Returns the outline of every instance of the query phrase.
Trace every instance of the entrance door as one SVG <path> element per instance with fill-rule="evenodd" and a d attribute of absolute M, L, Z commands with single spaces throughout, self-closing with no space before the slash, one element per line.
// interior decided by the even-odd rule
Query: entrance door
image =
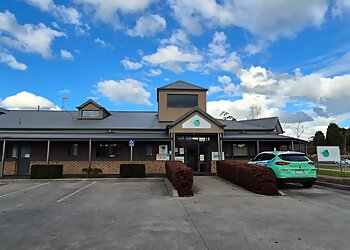
<path fill-rule="evenodd" d="M 30 145 L 21 145 L 19 148 L 19 154 L 17 170 L 17 175 L 28 175 L 29 173 L 30 165 L 31 149 Z"/>
<path fill-rule="evenodd" d="M 188 145 L 185 149 L 185 161 L 187 166 L 193 169 L 193 171 L 199 171 L 199 145 L 196 143 Z"/>

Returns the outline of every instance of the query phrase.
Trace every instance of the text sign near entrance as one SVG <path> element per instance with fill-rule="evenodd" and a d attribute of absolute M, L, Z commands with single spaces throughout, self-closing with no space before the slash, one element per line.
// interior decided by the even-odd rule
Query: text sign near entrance
<path fill-rule="evenodd" d="M 318 161 L 321 162 L 331 162 L 339 161 L 340 163 L 340 151 L 339 146 L 317 146 L 317 153 Z"/>

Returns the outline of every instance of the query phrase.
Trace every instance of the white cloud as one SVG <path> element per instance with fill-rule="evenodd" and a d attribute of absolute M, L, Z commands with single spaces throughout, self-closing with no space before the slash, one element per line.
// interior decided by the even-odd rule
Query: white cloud
<path fill-rule="evenodd" d="M 175 17 L 178 21 L 189 33 L 197 35 L 203 33 L 203 26 L 211 28 L 237 26 L 247 30 L 254 35 L 263 38 L 271 40 L 276 40 L 279 36 L 289 37 L 309 26 L 320 26 L 324 21 L 328 6 L 328 0 L 322 0 L 294 1 L 287 0 L 273 1 L 249 0 L 242 1 L 240 0 L 225 0 L 219 2 L 215 0 L 169 0 L 170 7 L 173 9 Z"/>
<path fill-rule="evenodd" d="M 68 60 L 74 60 L 74 58 L 72 54 L 70 54 L 72 53 L 66 50 L 61 50 L 60 53 L 62 58 Z"/>
<path fill-rule="evenodd" d="M 228 72 L 233 74 L 237 74 L 240 72 L 241 68 L 241 61 L 239 57 L 236 52 L 231 52 L 230 54 L 223 57 L 219 57 L 211 58 L 205 66 L 213 70 L 219 70 Z"/>
<path fill-rule="evenodd" d="M 10 67 L 14 69 L 23 71 L 27 69 L 27 66 L 25 64 L 18 62 L 14 56 L 10 54 L 6 53 L 4 53 L 0 52 L 0 62 L 7 64 Z"/>
<path fill-rule="evenodd" d="M 176 45 L 181 46 L 185 46 L 190 44 L 190 42 L 188 38 L 186 33 L 181 29 L 177 29 L 179 30 L 175 30 L 170 38 L 166 39 L 162 39 L 160 42 L 160 44 L 164 45 L 165 44 Z"/>
<path fill-rule="evenodd" d="M 5 107 L 5 108 L 14 110 L 23 109 L 37 109 L 40 105 L 40 109 L 49 110 L 59 110 L 59 107 L 55 105 L 52 102 L 45 98 L 26 91 L 21 91 L 23 92 L 18 93 L 15 95 L 7 97 L 4 100 L 0 101 L 0 105 Z"/>
<path fill-rule="evenodd" d="M 66 89 L 62 89 L 64 90 L 60 90 L 59 93 L 59 94 L 63 95 L 61 94 L 69 94 L 70 92 L 70 90 Z"/>
<path fill-rule="evenodd" d="M 332 9 L 332 14 L 337 17 L 343 16 L 345 14 L 349 14 L 350 12 L 350 0 L 335 0 L 334 3 L 334 5 Z"/>
<path fill-rule="evenodd" d="M 227 43 L 227 38 L 224 32 L 215 32 L 212 42 L 208 45 L 210 53 L 215 56 L 224 56 L 227 54 L 227 50 L 229 47 L 229 45 Z"/>
<path fill-rule="evenodd" d="M 266 40 L 261 40 L 256 43 L 251 43 L 247 45 L 244 49 L 244 50 L 249 56 L 254 55 L 255 55 L 262 52 L 268 45 L 268 42 L 264 41 Z"/>
<path fill-rule="evenodd" d="M 118 14 L 120 13 L 124 14 L 141 12 L 148 8 L 151 3 L 156 0 L 126 0 L 128 1 L 122 0 L 75 0 L 75 2 L 83 4 L 86 8 L 92 10 L 94 13 L 94 18 L 103 22 L 111 24 L 115 28 L 121 28 Z"/>
<path fill-rule="evenodd" d="M 153 36 L 157 33 L 163 31 L 166 27 L 166 23 L 165 19 L 157 14 L 155 15 L 143 16 L 138 19 L 134 28 L 127 31 L 127 34 L 131 36 L 141 36 L 139 37 Z"/>
<path fill-rule="evenodd" d="M 136 70 L 142 67 L 142 64 L 137 62 L 133 62 L 131 61 L 126 57 L 122 60 L 121 61 L 121 62 L 125 69 L 132 70 Z"/>
<path fill-rule="evenodd" d="M 146 91 L 143 84 L 137 80 L 131 79 L 125 79 L 127 80 L 122 80 L 118 82 L 113 80 L 102 81 L 98 83 L 96 87 L 98 92 L 109 99 L 114 102 L 124 102 L 140 104 L 147 105 L 152 105 L 149 100 L 151 93 Z"/>
<path fill-rule="evenodd" d="M 169 45 L 165 47 L 160 47 L 158 48 L 156 53 L 149 55 L 143 56 L 143 60 L 154 65 L 158 65 L 166 69 L 172 70 L 172 71 L 176 72 L 180 72 L 183 70 L 182 67 L 182 63 L 189 63 L 198 62 L 202 60 L 202 56 L 196 53 L 197 52 L 192 53 L 183 51 L 178 47 L 173 45 Z"/>
<path fill-rule="evenodd" d="M 98 37 L 94 40 L 95 43 L 101 45 L 101 46 L 107 48 L 105 47 L 113 48 L 113 46 L 109 43 Z"/>
<path fill-rule="evenodd" d="M 150 76 L 158 76 L 162 74 L 162 71 L 159 69 L 151 69 L 149 73 Z"/>
<path fill-rule="evenodd" d="M 211 101 L 207 103 L 207 109 L 208 113 L 215 117 L 219 118 L 219 116 L 222 111 L 226 111 L 235 118 L 239 120 L 245 119 L 249 113 L 250 108 L 253 104 L 261 107 L 261 117 L 271 117 L 277 115 L 279 109 L 274 100 L 264 95 L 252 94 L 244 93 L 240 99 L 232 101 L 231 100 L 227 100 Z"/>
<path fill-rule="evenodd" d="M 230 77 L 226 75 L 222 75 L 224 76 L 218 76 L 218 80 L 220 83 L 227 84 L 231 83 L 231 81 L 232 81 Z"/>
<path fill-rule="evenodd" d="M 233 83 L 230 77 L 225 75 L 223 76 L 219 76 L 218 79 L 219 83 L 220 81 L 220 85 L 213 85 L 209 87 L 208 91 L 208 95 L 211 95 L 219 93 L 223 93 L 223 96 L 228 96 L 230 97 L 242 95 L 241 94 L 240 86 Z"/>
<path fill-rule="evenodd" d="M 13 48 L 25 52 L 36 53 L 41 55 L 45 58 L 51 57 L 51 45 L 53 41 L 56 37 L 60 37 L 65 35 L 65 34 L 52 29 L 41 23 L 37 25 L 29 24 L 22 25 L 18 24 L 15 15 L 8 11 L 0 12 L 0 42 L 8 47 Z"/>
<path fill-rule="evenodd" d="M 90 31 L 90 26 L 81 22 L 81 15 L 77 10 L 77 9 L 71 7 L 67 7 L 63 5 L 56 5 L 53 0 L 25 0 L 27 3 L 40 9 L 41 11 L 46 12 L 52 15 L 60 22 L 66 23 L 67 24 L 71 24 L 75 25 L 75 30 L 78 35 L 86 35 L 88 31 L 89 29 Z"/>

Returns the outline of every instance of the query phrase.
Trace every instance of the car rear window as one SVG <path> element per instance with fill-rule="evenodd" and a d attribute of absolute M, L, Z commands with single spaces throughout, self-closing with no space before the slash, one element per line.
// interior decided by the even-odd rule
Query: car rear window
<path fill-rule="evenodd" d="M 279 157 L 280 158 L 285 161 L 295 161 L 299 162 L 308 161 L 310 160 L 304 155 L 300 154 L 280 154 Z"/>

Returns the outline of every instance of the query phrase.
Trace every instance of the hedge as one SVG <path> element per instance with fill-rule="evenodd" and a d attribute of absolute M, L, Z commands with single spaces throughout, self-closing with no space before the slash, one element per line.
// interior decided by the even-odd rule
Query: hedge
<path fill-rule="evenodd" d="M 121 164 L 120 167 L 120 177 L 125 178 L 144 178 L 145 176 L 145 164 L 135 164 L 129 163 L 131 164 Z"/>
<path fill-rule="evenodd" d="M 217 172 L 218 176 L 231 182 L 250 191 L 258 194 L 269 195 L 278 195 L 279 193 L 277 189 L 276 180 L 274 173 L 270 168 L 262 166 L 226 160 L 227 161 L 217 161 Z"/>
<path fill-rule="evenodd" d="M 193 196 L 192 185 L 193 187 L 193 170 L 181 162 L 179 161 L 166 161 L 165 168 L 166 166 L 166 176 L 173 185 L 177 191 L 180 197 L 181 196 Z"/>
<path fill-rule="evenodd" d="M 33 165 L 31 166 L 30 175 L 32 179 L 39 179 L 58 178 L 62 178 L 63 169 L 63 165 Z"/>

